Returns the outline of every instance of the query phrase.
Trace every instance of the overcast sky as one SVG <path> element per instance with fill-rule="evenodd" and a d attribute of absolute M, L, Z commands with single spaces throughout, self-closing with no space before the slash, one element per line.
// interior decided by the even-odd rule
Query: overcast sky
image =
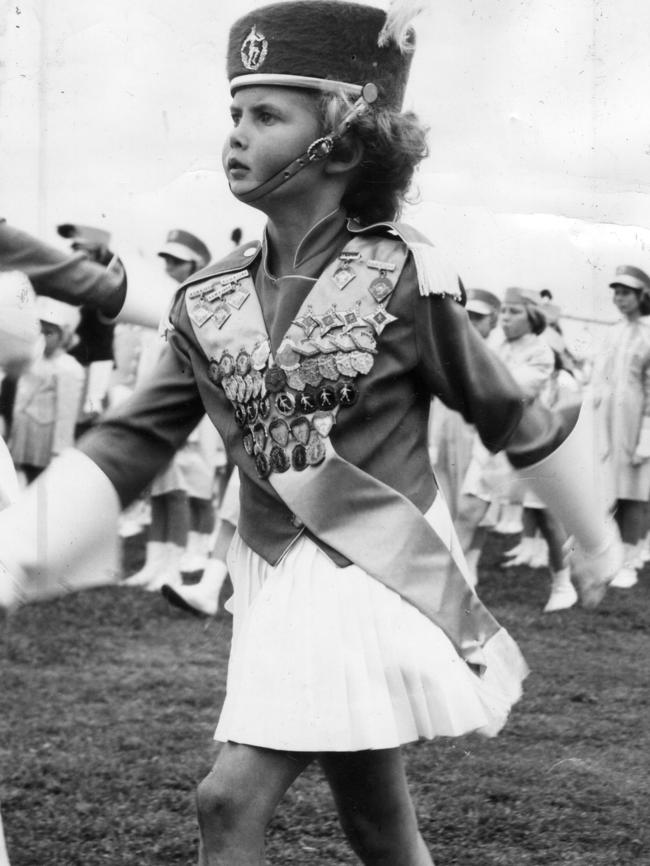
<path fill-rule="evenodd" d="M 637 0 L 439 0 L 417 21 L 418 45 L 406 101 L 431 127 L 431 154 L 418 179 L 419 202 L 405 215 L 449 253 L 466 283 L 500 291 L 512 284 L 551 288 L 568 313 L 613 317 L 607 281 L 617 263 L 631 263 L 650 269 L 650 112 L 646 104 L 650 70 L 650 2 Z M 228 251 L 231 228 L 242 225 L 248 238 L 260 231 L 260 216 L 231 200 L 219 164 L 220 147 L 229 124 L 225 56 L 226 35 L 233 18 L 258 4 L 243 0 L 223 4 L 212 0 L 12 0 L 0 0 L 0 188 L 3 213 L 15 223 L 53 238 L 56 222 L 78 221 L 107 227 L 141 279 L 156 279 L 161 271 L 154 252 L 169 228 L 180 227 L 200 233 L 217 257 Z"/>

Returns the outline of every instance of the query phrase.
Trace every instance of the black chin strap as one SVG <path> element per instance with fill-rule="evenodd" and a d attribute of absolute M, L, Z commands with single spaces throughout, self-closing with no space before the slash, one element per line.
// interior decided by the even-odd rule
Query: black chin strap
<path fill-rule="evenodd" d="M 361 95 L 335 129 L 330 134 L 313 141 L 305 151 L 286 166 L 261 184 L 246 193 L 238 194 L 237 198 L 245 203 L 256 201 L 285 183 L 310 164 L 326 158 L 332 151 L 335 145 L 347 132 L 355 119 L 369 111 L 372 103 L 377 99 L 378 93 L 376 86 L 368 82 L 362 89 Z"/>

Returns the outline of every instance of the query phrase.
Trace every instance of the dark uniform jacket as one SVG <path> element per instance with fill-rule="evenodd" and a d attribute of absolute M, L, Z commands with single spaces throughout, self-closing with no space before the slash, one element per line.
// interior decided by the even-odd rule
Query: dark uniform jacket
<path fill-rule="evenodd" d="M 429 461 L 427 442 L 428 415 L 432 395 L 439 398 L 475 426 L 489 450 L 506 449 L 513 464 L 525 467 L 550 453 L 567 434 L 560 419 L 526 400 L 509 373 L 477 334 L 459 300 L 459 280 L 448 291 L 421 296 L 413 257 L 409 255 L 387 307 L 395 320 L 377 337 L 378 349 L 371 370 L 354 381 L 359 393 L 354 404 L 341 409 L 330 435 L 335 451 L 345 460 L 399 492 L 424 513 L 433 502 L 437 488 Z M 337 210 L 310 230 L 297 250 L 294 273 L 277 279 L 269 272 L 267 243 L 244 245 L 225 259 L 194 275 L 178 292 L 171 307 L 166 346 L 157 369 L 130 399 L 105 417 L 78 445 L 108 475 L 125 506 L 160 471 L 206 411 L 224 440 L 231 459 L 239 467 L 242 483 L 239 531 L 246 543 L 269 563 L 275 564 L 304 528 L 275 491 L 268 478 L 260 477 L 255 461 L 244 447 L 241 426 L 235 420 L 232 404 L 210 374 L 210 359 L 200 345 L 188 313 L 185 294 L 214 282 L 219 276 L 247 270 L 252 276 L 274 354 L 325 266 L 335 261 L 352 235 L 395 235 L 395 228 L 387 224 L 362 229 Z M 321 542 L 339 565 L 346 561 Z M 237 314 L 246 315 L 245 304 Z"/>

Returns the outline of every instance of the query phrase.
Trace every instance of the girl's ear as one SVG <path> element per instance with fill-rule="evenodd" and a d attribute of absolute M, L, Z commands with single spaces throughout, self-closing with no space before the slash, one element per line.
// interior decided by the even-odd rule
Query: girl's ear
<path fill-rule="evenodd" d="M 341 174 L 352 170 L 358 167 L 362 160 L 364 151 L 363 146 L 360 140 L 354 136 L 350 136 L 337 143 L 332 153 L 325 162 L 325 173 L 332 174 Z"/>

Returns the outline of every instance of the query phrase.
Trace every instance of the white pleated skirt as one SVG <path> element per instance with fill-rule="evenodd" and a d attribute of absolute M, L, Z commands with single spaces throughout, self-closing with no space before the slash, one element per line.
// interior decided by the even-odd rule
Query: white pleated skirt
<path fill-rule="evenodd" d="M 528 670 L 517 645 L 503 628 L 486 644 L 486 672 L 480 677 L 461 659 L 442 630 L 404 599 L 356 566 L 339 568 L 308 538 L 301 536 L 277 566 L 270 566 L 236 534 L 227 559 L 235 593 L 228 605 L 234 618 L 226 697 L 214 739 L 282 750 L 320 752 L 393 748 L 422 738 L 455 737 L 474 731 L 493 737 L 503 727 L 512 706 L 521 697 L 521 687 Z"/>

